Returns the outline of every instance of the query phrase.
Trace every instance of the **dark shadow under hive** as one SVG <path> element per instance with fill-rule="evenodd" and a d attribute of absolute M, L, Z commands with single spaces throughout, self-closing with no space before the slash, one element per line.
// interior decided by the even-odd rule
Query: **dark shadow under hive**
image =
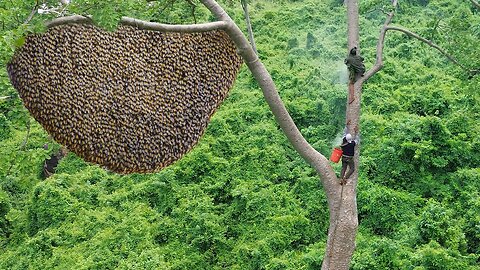
<path fill-rule="evenodd" d="M 89 24 L 68 24 L 52 27 L 45 33 L 28 36 L 24 45 L 15 54 L 8 67 L 10 78 L 27 108 L 33 116 L 55 140 L 86 160 L 98 164 L 118 173 L 149 172 L 157 171 L 179 159 L 195 145 L 204 131 L 212 115 L 227 95 L 235 79 L 242 62 L 231 39 L 224 31 L 219 30 L 197 33 L 177 33 L 141 30 L 131 26 L 121 26 L 114 32 L 108 32 Z"/>

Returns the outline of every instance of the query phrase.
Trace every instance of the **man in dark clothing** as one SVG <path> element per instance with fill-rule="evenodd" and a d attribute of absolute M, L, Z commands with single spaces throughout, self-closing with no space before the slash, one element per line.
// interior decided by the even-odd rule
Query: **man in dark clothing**
<path fill-rule="evenodd" d="M 366 70 L 363 62 L 364 58 L 359 55 L 357 55 L 357 47 L 353 47 L 350 51 L 349 55 L 347 57 L 344 61 L 345 65 L 346 64 L 349 71 L 349 79 L 351 84 L 354 84 L 359 76 L 363 76 Z"/>
<path fill-rule="evenodd" d="M 364 58 L 359 55 L 357 55 L 357 47 L 353 47 L 344 62 L 347 66 L 349 71 L 349 82 L 348 86 L 349 92 L 349 104 L 350 104 L 355 100 L 354 95 L 354 85 L 358 78 L 364 75 L 366 69 L 364 63 L 363 64 Z"/>
<path fill-rule="evenodd" d="M 355 169 L 354 158 L 354 154 L 355 146 L 359 143 L 358 126 L 356 126 L 355 129 L 356 136 L 354 140 L 353 137 L 350 133 L 347 133 L 348 129 L 349 128 L 345 127 L 344 132 L 343 141 L 341 147 L 343 152 L 342 157 L 342 167 L 340 175 L 341 180 L 340 184 L 345 184 L 350 176 L 351 176 Z M 347 173 L 347 166 L 350 169 Z"/>

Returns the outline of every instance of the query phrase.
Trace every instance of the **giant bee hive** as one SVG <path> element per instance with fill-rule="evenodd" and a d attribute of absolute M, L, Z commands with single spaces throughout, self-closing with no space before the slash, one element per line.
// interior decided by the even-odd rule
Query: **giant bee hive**
<path fill-rule="evenodd" d="M 228 35 L 220 30 L 197 33 L 177 33 L 142 30 L 131 26 L 121 26 L 114 32 L 105 31 L 90 24 L 67 24 L 53 27 L 43 34 L 34 34 L 27 37 L 25 43 L 15 54 L 8 66 L 10 78 L 27 108 L 32 115 L 54 139 L 87 161 L 98 164 L 118 173 L 149 172 L 157 171 L 179 159 L 195 145 L 204 131 L 212 115 L 225 98 L 235 79 L 241 64 L 241 59 Z"/>

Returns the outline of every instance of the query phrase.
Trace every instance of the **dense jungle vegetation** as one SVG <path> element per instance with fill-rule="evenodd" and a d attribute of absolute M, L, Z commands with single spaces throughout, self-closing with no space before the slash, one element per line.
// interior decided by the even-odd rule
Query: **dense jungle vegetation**
<path fill-rule="evenodd" d="M 25 33 L 43 31 L 42 23 L 55 15 L 37 13 L 28 24 L 24 24 L 36 1 L 19 0 L 0 2 L 0 96 L 16 96 L 0 102 L 0 269 L 319 269 L 325 249 L 328 218 L 326 199 L 317 175 L 295 152 L 277 126 L 259 88 L 245 65 L 228 97 L 214 116 L 199 144 L 181 160 L 158 173 L 120 176 L 85 162 L 71 153 L 61 161 L 56 174 L 44 180 L 40 177 L 43 161 L 60 148 L 27 112 L 9 81 L 5 67 Z M 364 85 L 362 98 L 360 179 L 358 187 L 359 231 L 351 269 L 446 269 L 480 269 L 480 97 L 480 75 L 470 76 L 433 48 L 397 32 L 388 32 L 385 45 L 385 68 Z M 347 52 L 345 8 L 340 0 L 252 0 L 249 7 L 259 55 L 271 74 L 286 105 L 305 137 L 318 150 L 328 157 L 343 128 L 347 90 L 347 72 L 343 62 Z M 393 23 L 407 28 L 435 42 L 471 69 L 479 68 L 480 12 L 470 1 L 458 0 L 401 0 Z M 168 1 L 127 1 L 73 0 L 68 9 L 69 14 L 91 14 L 99 26 L 113 31 L 121 15 L 165 23 L 194 23 L 188 2 L 177 1 L 163 9 Z M 389 7 L 389 0 L 360 0 L 361 48 L 368 69 L 374 62 L 377 37 L 385 17 L 381 9 Z M 240 1 L 220 1 L 241 28 L 246 30 Z M 195 19 L 199 22 L 210 21 L 214 18 L 199 4 L 195 10 Z M 45 1 L 52 7 L 58 1 Z"/>

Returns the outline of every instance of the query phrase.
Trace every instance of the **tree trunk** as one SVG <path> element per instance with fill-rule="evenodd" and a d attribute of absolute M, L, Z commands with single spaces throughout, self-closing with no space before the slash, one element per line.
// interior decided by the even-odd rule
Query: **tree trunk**
<path fill-rule="evenodd" d="M 328 160 L 308 143 L 301 134 L 286 109 L 281 99 L 270 75 L 252 48 L 242 32 L 225 11 L 213 0 L 200 0 L 219 20 L 229 24 L 226 30 L 236 45 L 241 55 L 261 88 L 265 98 L 279 125 L 290 142 L 303 159 L 315 169 L 319 176 L 327 196 L 330 218 L 330 223 L 326 249 L 322 269 L 348 270 L 355 246 L 355 239 L 358 223 L 356 205 L 356 185 L 358 177 L 357 170 L 346 185 L 340 185 L 335 173 Z M 352 124 L 357 124 L 358 120 L 360 96 L 347 108 L 347 117 L 352 117 Z M 360 84 L 355 84 L 355 92 L 358 96 Z M 356 42 L 358 42 L 358 24 L 356 30 L 357 35 Z M 358 165 L 358 152 L 355 159 Z M 358 9 L 357 11 L 357 24 L 358 22 Z"/>
<path fill-rule="evenodd" d="M 359 155 L 360 145 L 355 146 L 355 154 L 354 158 L 355 166 L 355 171 L 348 180 L 347 184 L 341 186 L 341 199 L 335 216 L 330 218 L 330 226 L 328 235 L 326 255 L 322 265 L 322 270 L 348 270 L 355 247 L 355 241 L 358 225 L 357 202 L 356 203 L 359 163 Z M 347 10 L 347 40 L 348 48 L 347 53 L 355 46 L 359 49 L 359 25 L 358 0 L 346 0 Z M 354 98 L 352 103 L 348 94 L 346 108 L 346 119 L 349 124 L 348 128 L 349 133 L 355 135 L 354 130 L 355 126 L 359 127 L 361 92 L 363 80 L 356 78 L 356 82 L 353 86 L 353 94 Z M 347 89 L 347 93 L 351 91 Z"/>

